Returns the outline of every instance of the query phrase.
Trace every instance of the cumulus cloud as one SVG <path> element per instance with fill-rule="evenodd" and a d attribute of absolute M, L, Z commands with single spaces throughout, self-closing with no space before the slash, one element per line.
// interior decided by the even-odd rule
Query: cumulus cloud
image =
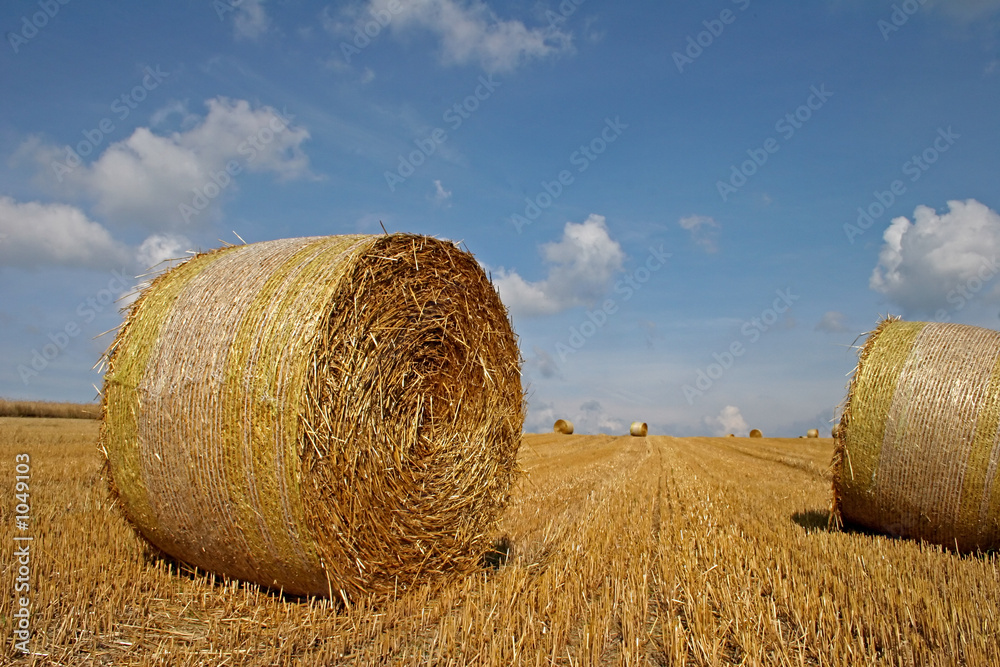
<path fill-rule="evenodd" d="M 171 234 L 154 234 L 146 239 L 138 248 L 136 256 L 137 262 L 140 269 L 163 268 L 159 266 L 168 260 L 186 259 L 190 256 L 185 252 L 190 248 L 190 243 L 185 237 Z"/>
<path fill-rule="evenodd" d="M 622 433 L 625 427 L 624 422 L 609 415 L 598 400 L 591 400 L 581 404 L 579 413 L 574 422 L 576 432 L 618 434 Z"/>
<path fill-rule="evenodd" d="M 0 235 L 4 236 L 0 248 L 0 266 L 34 269 L 46 265 L 97 269 L 120 268 L 131 260 L 131 252 L 128 247 L 114 240 L 106 228 L 90 219 L 78 208 L 60 203 L 18 202 L 8 196 L 0 196 Z"/>
<path fill-rule="evenodd" d="M 495 281 L 505 304 L 515 315 L 532 316 L 552 314 L 579 305 L 591 306 L 607 293 L 615 274 L 621 270 L 625 254 L 618 243 L 610 238 L 603 215 L 591 214 L 583 223 L 566 222 L 561 241 L 544 244 L 541 251 L 548 268 L 548 277 L 538 282 L 525 281 L 516 271 L 507 271 L 501 267 Z"/>
<path fill-rule="evenodd" d="M 354 9 L 358 21 L 351 28 L 371 22 L 375 16 L 391 17 L 386 29 L 396 34 L 402 34 L 423 31 L 433 34 L 440 42 L 440 59 L 447 65 L 477 62 L 488 72 L 501 72 L 510 71 L 530 60 L 570 51 L 572 47 L 572 36 L 553 26 L 542 28 L 528 28 L 522 21 L 501 19 L 483 0 L 407 0 L 399 4 L 399 0 L 369 0 L 361 12 Z M 344 24 L 327 19 L 326 26 L 343 32 Z M 392 13 L 390 6 L 398 10 Z"/>
<path fill-rule="evenodd" d="M 948 212 L 941 214 L 926 205 L 915 208 L 912 222 L 905 217 L 896 217 L 885 232 L 878 262 L 870 278 L 870 288 L 884 295 L 908 314 L 931 315 L 937 310 L 962 305 L 998 273 L 997 262 L 1000 257 L 1000 215 L 976 200 L 971 199 L 964 201 L 948 201 Z M 978 299 L 992 299 L 993 295 L 981 294 Z"/>
<path fill-rule="evenodd" d="M 841 333 L 849 330 L 845 323 L 846 317 L 843 313 L 836 311 L 827 311 L 813 329 L 820 332 L 829 333 Z"/>
<path fill-rule="evenodd" d="M 741 435 L 749 432 L 749 426 L 742 415 L 739 409 L 735 406 L 727 405 L 722 409 L 717 417 L 710 418 L 706 418 L 706 422 L 713 430 L 713 435 L 718 436 L 724 436 L 732 433 Z"/>
<path fill-rule="evenodd" d="M 222 200 L 237 189 L 239 174 L 245 171 L 274 173 L 282 180 L 310 176 L 308 159 L 300 146 L 310 136 L 307 130 L 289 125 L 292 119 L 269 107 L 252 107 L 248 101 L 219 97 L 207 101 L 208 113 L 201 121 L 183 132 L 160 135 L 145 127 L 137 128 L 128 139 L 111 144 L 93 163 L 56 167 L 53 156 L 66 160 L 65 150 L 47 146 L 33 146 L 36 158 L 68 191 L 94 201 L 94 211 L 112 223 L 160 228 L 166 226 L 205 225 L 217 214 Z"/>
<path fill-rule="evenodd" d="M 690 232 L 693 241 L 709 253 L 716 252 L 718 248 L 716 243 L 719 233 L 719 225 L 712 217 L 697 215 L 684 217 L 679 220 L 679 225 Z"/>

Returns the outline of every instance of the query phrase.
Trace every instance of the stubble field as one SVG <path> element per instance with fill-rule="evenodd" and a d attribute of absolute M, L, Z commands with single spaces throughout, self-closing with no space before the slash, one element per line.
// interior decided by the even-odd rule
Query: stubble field
<path fill-rule="evenodd" d="M 3 640 L 0 663 L 51 665 L 872 665 L 1000 665 L 1000 563 L 995 555 L 957 556 L 938 548 L 879 536 L 827 530 L 832 440 L 526 435 L 520 462 L 526 473 L 514 493 L 497 535 L 509 537 L 509 557 L 473 576 L 428 584 L 383 600 L 359 601 L 350 609 L 323 601 L 292 599 L 186 569 L 147 550 L 109 503 L 95 444 L 99 424 L 93 420 L 0 418 L 0 535 L 0 630 Z M 30 656 L 15 650 L 16 577 L 15 535 L 30 536 Z M 30 521 L 27 531 L 15 530 L 15 456 L 30 455 Z"/>

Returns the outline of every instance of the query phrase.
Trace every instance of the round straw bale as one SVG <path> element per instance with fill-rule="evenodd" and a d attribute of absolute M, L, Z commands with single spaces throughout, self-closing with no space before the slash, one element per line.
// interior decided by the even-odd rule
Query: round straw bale
<path fill-rule="evenodd" d="M 752 429 L 749 433 L 749 437 L 754 438 L 759 438 L 763 437 L 762 432 L 758 429 Z"/>
<path fill-rule="evenodd" d="M 906 322 L 897 318 L 882 321 L 861 350 L 841 420 L 834 455 L 834 515 L 845 523 L 897 536 L 920 539 L 965 551 L 990 550 L 1000 547 L 1000 409 L 1000 332 L 957 324 Z"/>
<path fill-rule="evenodd" d="M 502 302 L 475 259 L 449 242 L 418 236 L 396 234 L 288 239 L 224 248 L 197 256 L 154 280 L 132 307 L 107 356 L 100 447 L 107 457 L 111 488 L 132 525 L 155 547 L 193 566 L 294 594 L 341 597 L 392 591 L 441 572 L 468 571 L 478 563 L 517 473 L 516 457 L 524 421 L 517 342 Z"/>
<path fill-rule="evenodd" d="M 555 422 L 554 427 L 554 432 L 568 435 L 573 434 L 574 430 L 574 426 L 572 422 L 568 420 L 560 419 Z"/>
<path fill-rule="evenodd" d="M 813 428 L 808 430 L 806 436 L 808 438 L 817 438 L 819 437 L 819 433 L 818 429 Z"/>
<path fill-rule="evenodd" d="M 646 437 L 648 430 L 646 422 L 640 422 L 636 421 L 631 423 L 630 428 L 630 435 L 638 437 Z"/>

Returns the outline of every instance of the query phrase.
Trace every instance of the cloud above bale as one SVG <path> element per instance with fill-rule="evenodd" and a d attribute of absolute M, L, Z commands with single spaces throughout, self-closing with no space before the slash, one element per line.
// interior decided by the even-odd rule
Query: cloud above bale
<path fill-rule="evenodd" d="M 128 247 L 114 240 L 106 228 L 90 219 L 78 208 L 60 203 L 20 202 L 4 195 L 0 199 L 0 234 L 3 240 L 0 244 L 0 266 L 6 266 L 31 269 L 49 265 L 78 268 L 101 269 L 121 268 L 131 258 Z"/>
<path fill-rule="evenodd" d="M 566 222 L 561 241 L 544 244 L 541 249 L 548 271 L 547 278 L 534 282 L 527 281 L 514 270 L 508 271 L 501 267 L 497 272 L 499 277 L 495 280 L 505 304 L 515 316 L 532 316 L 549 315 L 577 306 L 591 306 L 608 292 L 615 274 L 621 271 L 625 255 L 619 243 L 609 236 L 604 215 L 591 214 L 583 223 Z"/>
<path fill-rule="evenodd" d="M 742 415 L 740 410 L 737 406 L 726 405 L 716 417 L 706 418 L 706 424 L 713 428 L 713 435 L 720 436 L 724 436 L 730 433 L 744 433 L 749 430 L 749 426 Z"/>
<path fill-rule="evenodd" d="M 204 227 L 218 217 L 222 203 L 238 190 L 238 182 L 245 172 L 270 173 L 283 180 L 311 177 L 309 161 L 301 146 L 310 136 L 307 130 L 293 125 L 293 118 L 267 106 L 254 107 L 247 101 L 219 97 L 207 100 L 208 113 L 187 130 L 160 135 L 148 127 L 137 127 L 128 138 L 110 144 L 91 163 L 84 162 L 85 153 L 77 153 L 77 149 L 93 148 L 85 142 L 74 147 L 58 147 L 42 143 L 36 136 L 28 140 L 18 153 L 32 155 L 35 161 L 52 180 L 52 184 L 61 194 L 80 198 L 93 204 L 93 211 L 113 225 L 160 229 L 167 227 Z"/>
<path fill-rule="evenodd" d="M 915 209 L 912 222 L 904 216 L 894 218 L 883 236 L 884 241 L 877 264 L 870 277 L 869 288 L 886 296 L 889 301 L 903 309 L 907 316 L 939 316 L 962 307 L 973 298 L 984 300 L 996 300 L 996 290 L 985 287 L 997 275 L 1000 256 L 1000 215 L 975 199 L 948 201 L 948 212 L 940 213 L 923 204 Z"/>

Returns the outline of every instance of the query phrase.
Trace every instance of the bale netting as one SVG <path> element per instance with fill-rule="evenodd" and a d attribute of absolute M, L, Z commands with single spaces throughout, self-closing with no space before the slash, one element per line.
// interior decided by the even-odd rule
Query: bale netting
<path fill-rule="evenodd" d="M 640 422 L 636 421 L 631 423 L 630 428 L 630 436 L 643 437 L 647 436 L 648 428 L 646 422 Z"/>
<path fill-rule="evenodd" d="M 749 433 L 749 437 L 752 438 L 759 438 L 763 437 L 762 432 L 758 429 L 752 429 Z"/>
<path fill-rule="evenodd" d="M 301 237 L 225 248 L 197 256 L 155 279 L 132 307 L 108 353 L 100 444 L 107 459 L 111 488 L 129 521 L 154 547 L 193 566 L 289 593 L 343 598 L 399 590 L 443 572 L 465 572 L 477 567 L 518 471 L 516 459 L 524 420 L 518 344 L 498 294 L 474 258 L 451 243 L 415 235 Z"/>
<path fill-rule="evenodd" d="M 925 540 L 961 551 L 992 550 L 1000 548 L 1000 479 L 997 472 L 1000 461 L 1000 332 L 964 325 L 885 319 L 870 336 L 861 351 L 835 440 L 833 516 L 845 523 L 896 536 Z"/>
<path fill-rule="evenodd" d="M 572 422 L 568 420 L 560 419 L 554 423 L 553 431 L 556 433 L 565 434 L 567 435 L 573 434 L 574 430 L 574 426 Z"/>

